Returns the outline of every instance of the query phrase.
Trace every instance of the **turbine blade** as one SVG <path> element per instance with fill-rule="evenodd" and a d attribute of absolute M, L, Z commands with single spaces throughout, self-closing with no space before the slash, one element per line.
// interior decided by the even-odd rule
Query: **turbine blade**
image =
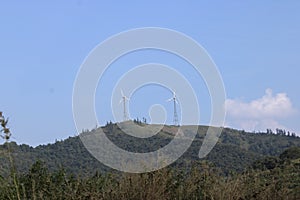
<path fill-rule="evenodd" d="M 122 89 L 121 88 L 121 94 L 123 98 L 124 96 L 124 94 Z"/>
<path fill-rule="evenodd" d="M 173 99 L 174 98 L 171 98 L 165 101 L 169 102 L 173 100 Z"/>

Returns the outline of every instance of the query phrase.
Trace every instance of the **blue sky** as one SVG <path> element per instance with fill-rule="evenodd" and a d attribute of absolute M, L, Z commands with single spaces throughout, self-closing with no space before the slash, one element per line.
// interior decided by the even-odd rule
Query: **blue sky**
<path fill-rule="evenodd" d="M 300 65 L 300 12 L 300 1 L 226 1 L 222 2 L 202 1 L 175 2 L 171 1 L 71 1 L 12 1 L 0 2 L 0 68 L 2 87 L 0 97 L 0 108 L 10 119 L 10 125 L 14 138 L 17 142 L 33 145 L 44 144 L 76 134 L 72 113 L 72 92 L 76 75 L 84 59 L 95 46 L 110 36 L 129 29 L 143 27 L 162 27 L 176 30 L 193 38 L 205 48 L 218 66 L 225 85 L 228 101 L 226 125 L 241 129 L 257 130 L 277 126 L 300 133 L 299 115 L 300 105 L 299 83 Z M 107 92 L 114 86 L 114 81 L 133 65 L 154 61 L 172 65 L 187 76 L 193 72 L 181 69 L 181 61 L 169 55 L 157 51 L 148 52 L 144 51 L 119 62 L 119 66 L 126 64 L 124 68 L 116 67 L 107 72 L 104 83 Z M 132 99 L 130 106 L 131 117 L 147 117 L 148 106 L 162 99 L 167 99 L 172 95 L 158 87 L 145 88 Z M 209 97 L 207 91 L 203 91 L 198 97 L 202 99 L 200 105 L 203 112 L 203 124 L 207 123 L 209 112 Z M 109 102 L 108 98 L 99 91 L 96 96 L 100 103 L 96 105 L 99 110 Z M 100 124 L 113 119 L 109 111 L 98 112 Z M 190 76 L 191 82 L 201 89 L 205 87 L 202 80 Z M 150 95 L 154 91 L 162 95 L 154 98 Z M 172 111 L 171 105 L 165 105 L 168 113 Z M 171 123 L 171 117 L 166 121 Z"/>

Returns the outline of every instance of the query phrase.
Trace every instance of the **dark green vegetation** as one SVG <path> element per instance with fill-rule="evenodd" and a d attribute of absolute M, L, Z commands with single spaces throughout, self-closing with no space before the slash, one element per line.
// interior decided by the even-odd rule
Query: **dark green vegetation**
<path fill-rule="evenodd" d="M 294 152 L 299 151 L 299 147 L 285 150 L 279 157 L 273 157 L 274 166 L 269 167 L 269 158 L 258 161 L 244 173 L 234 174 L 227 176 L 222 175 L 221 171 L 210 163 L 205 161 L 196 161 L 192 162 L 191 170 L 187 170 L 176 168 L 167 168 L 154 172 L 141 174 L 115 173 L 110 173 L 104 174 L 96 173 L 92 176 L 86 177 L 76 177 L 67 173 L 64 169 L 59 169 L 51 173 L 43 162 L 38 161 L 33 165 L 27 173 L 17 175 L 17 184 L 14 184 L 12 178 L 6 179 L 0 177 L 0 199 L 18 199 L 17 194 L 19 193 L 20 199 L 137 199 L 163 199 L 237 199 L 241 200 L 256 199 L 300 199 L 300 155 Z"/>
<path fill-rule="evenodd" d="M 227 174 L 231 172 L 242 172 L 255 161 L 267 156 L 278 156 L 286 149 L 293 146 L 300 146 L 300 137 L 273 134 L 259 133 L 249 133 L 232 129 L 223 129 L 222 135 L 217 144 L 205 159 L 221 169 L 223 173 Z M 25 145 L 18 145 L 12 141 L 9 146 L 12 150 L 16 166 L 19 172 L 27 172 L 35 161 L 42 160 L 50 171 L 54 171 L 59 168 L 64 167 L 67 173 L 79 174 L 82 176 L 95 174 L 97 172 L 107 172 L 111 170 L 103 165 L 98 161 L 86 150 L 79 137 L 71 137 L 63 141 L 58 141 L 54 144 L 42 145 L 35 148 Z M 125 134 L 114 124 L 109 124 L 102 129 L 111 140 L 121 148 L 134 152 L 147 152 L 155 150 L 169 143 L 173 137 L 173 133 L 178 129 L 171 126 L 166 127 L 158 134 L 148 139 L 139 139 Z M 199 126 L 198 133 L 194 141 L 188 151 L 172 166 L 183 167 L 187 167 L 192 160 L 199 160 L 198 153 L 207 129 L 205 126 Z M 8 162 L 1 162 L 2 174 L 4 169 L 8 169 L 8 167 L 3 165 Z M 0 148 L 0 156 L 6 148 L 4 144 Z"/>
<path fill-rule="evenodd" d="M 84 147 L 79 137 L 71 137 L 63 141 L 59 141 L 54 144 L 42 145 L 35 148 L 25 145 L 21 145 L 11 142 L 0 146 L 1 160 L 0 168 L 2 175 L 0 179 L 0 199 L 130 199 L 300 199 L 300 138 L 293 135 L 287 135 L 282 131 L 262 133 L 251 133 L 230 129 L 224 129 L 220 139 L 215 147 L 205 159 L 199 160 L 198 153 L 207 129 L 205 126 L 200 126 L 196 138 L 186 153 L 176 162 L 171 166 L 155 172 L 142 174 L 119 173 L 106 167 L 93 158 Z M 172 140 L 176 127 L 166 126 L 158 135 L 145 139 L 139 139 L 124 134 L 115 124 L 109 123 L 103 129 L 109 138 L 120 147 L 135 152 L 145 152 L 157 149 L 167 144 Z M 9 162 L 8 147 L 14 160 L 13 165 Z M 16 173 L 13 166 L 16 166 Z M 185 127 L 187 131 L 190 127 Z"/>

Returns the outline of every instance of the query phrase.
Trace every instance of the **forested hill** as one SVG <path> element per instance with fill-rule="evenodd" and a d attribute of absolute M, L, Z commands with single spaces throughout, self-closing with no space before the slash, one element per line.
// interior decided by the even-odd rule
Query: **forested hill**
<path fill-rule="evenodd" d="M 289 135 L 282 130 L 277 130 L 277 133 L 274 133 L 269 130 L 265 133 L 249 133 L 237 130 L 224 128 L 218 143 L 205 159 L 220 169 L 226 174 L 233 172 L 239 172 L 243 171 L 254 163 L 254 161 L 259 160 L 265 157 L 279 156 L 285 149 L 295 146 L 300 147 L 300 138 L 290 134 Z M 62 141 L 58 141 L 53 144 L 41 145 L 34 148 L 27 145 L 18 145 L 14 142 L 9 143 L 17 170 L 21 172 L 27 172 L 34 162 L 38 160 L 43 161 L 48 168 L 53 171 L 63 167 L 68 172 L 82 176 L 94 174 L 96 171 L 105 172 L 111 171 L 111 169 L 105 166 L 98 161 L 86 150 L 78 136 L 75 136 Z M 145 139 L 135 138 L 123 133 L 116 124 L 109 123 L 102 129 L 110 139 L 121 148 L 134 152 L 149 152 L 167 144 L 172 140 L 176 127 L 170 126 L 166 126 L 158 135 Z M 172 165 L 174 167 L 180 167 L 187 166 L 194 161 L 199 160 L 198 153 L 208 127 L 204 126 L 199 126 L 197 136 L 188 150 L 179 160 Z M 0 146 L 0 154 L 2 162 L 0 164 L 2 174 L 8 173 L 9 169 L 9 165 L 7 153 L 7 143 Z M 89 134 L 87 132 L 81 134 Z"/>

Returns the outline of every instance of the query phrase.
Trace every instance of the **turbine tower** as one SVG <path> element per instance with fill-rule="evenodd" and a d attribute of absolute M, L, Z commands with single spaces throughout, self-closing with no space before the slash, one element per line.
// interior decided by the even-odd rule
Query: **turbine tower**
<path fill-rule="evenodd" d="M 179 122 L 178 117 L 176 104 L 178 104 L 178 103 L 175 91 L 173 91 L 173 97 L 167 100 L 168 102 L 173 101 L 173 107 L 174 105 L 173 111 L 174 109 L 173 118 L 173 125 L 178 126 L 179 126 Z"/>
<path fill-rule="evenodd" d="M 131 100 L 130 99 L 124 95 L 123 91 L 121 89 L 121 93 L 122 97 L 120 101 L 121 104 L 123 101 L 123 122 L 128 121 L 129 119 L 126 105 L 127 101 Z"/>

